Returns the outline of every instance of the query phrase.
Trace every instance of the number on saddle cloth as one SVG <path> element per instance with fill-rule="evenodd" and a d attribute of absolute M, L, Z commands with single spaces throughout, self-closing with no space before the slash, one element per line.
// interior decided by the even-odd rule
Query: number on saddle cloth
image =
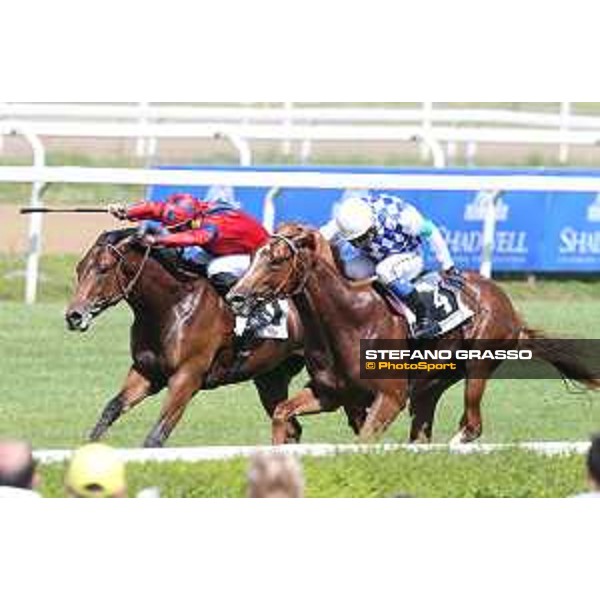
<path fill-rule="evenodd" d="M 460 310 L 459 301 L 455 292 L 449 288 L 443 285 L 443 280 L 438 273 L 427 273 L 415 282 L 416 289 L 423 301 L 431 307 L 431 313 L 434 319 L 440 324 Z"/>
<path fill-rule="evenodd" d="M 432 317 L 437 321 L 441 328 L 441 335 L 445 335 L 462 325 L 474 316 L 474 312 L 463 302 L 460 292 L 464 284 L 459 285 L 452 281 L 448 282 L 437 273 L 427 273 L 415 281 L 415 286 L 423 301 L 430 304 Z"/>
<path fill-rule="evenodd" d="M 474 313 L 461 299 L 459 288 L 454 285 L 450 285 L 437 273 L 427 273 L 414 281 L 415 287 L 421 298 L 431 309 L 431 315 L 441 327 L 441 335 L 449 333 L 470 319 Z M 397 313 L 405 315 L 411 327 L 415 324 L 415 317 L 407 307 L 403 305 L 381 285 L 376 282 L 375 287 L 388 301 L 390 305 Z"/>

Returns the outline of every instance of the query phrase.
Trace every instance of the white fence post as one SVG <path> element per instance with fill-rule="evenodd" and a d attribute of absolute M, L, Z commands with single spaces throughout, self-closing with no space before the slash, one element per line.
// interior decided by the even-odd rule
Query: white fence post
<path fill-rule="evenodd" d="M 4 102 L 0 102 L 0 118 L 4 118 L 8 113 L 8 103 Z M 0 133 L 0 152 L 1 154 L 4 150 L 4 135 Z"/>
<path fill-rule="evenodd" d="M 225 131 L 221 132 L 217 132 L 214 137 L 218 140 L 221 139 L 228 139 L 238 152 L 239 158 L 240 166 L 247 167 L 252 166 L 253 160 L 252 150 L 248 140 L 230 131 Z"/>
<path fill-rule="evenodd" d="M 429 139 L 433 138 L 434 102 L 422 102 L 422 110 L 423 116 L 422 120 L 423 136 L 422 134 L 423 139 Z M 427 160 L 429 158 L 431 149 L 425 144 L 422 144 L 421 155 L 423 160 Z"/>
<path fill-rule="evenodd" d="M 269 191 L 264 201 L 263 210 L 263 225 L 269 233 L 274 233 L 276 224 L 276 207 L 275 202 L 281 191 L 281 188 L 277 187 L 272 187 Z"/>
<path fill-rule="evenodd" d="M 285 131 L 289 134 L 293 124 L 293 116 L 294 102 L 284 102 L 284 106 L 285 116 L 283 125 Z M 285 157 L 289 157 L 292 152 L 292 143 L 290 138 L 286 138 L 283 142 L 282 147 L 282 152 Z"/>
<path fill-rule="evenodd" d="M 310 160 L 312 152 L 313 145 L 311 140 L 307 138 L 303 141 L 301 145 L 300 158 L 302 164 L 307 164 Z"/>
<path fill-rule="evenodd" d="M 41 251 L 41 242 L 43 219 L 41 214 L 32 214 L 30 218 L 28 241 L 29 239 L 26 271 L 25 302 L 30 305 L 36 303 L 39 274 L 39 266 Z M 46 165 L 46 152 L 41 139 L 24 124 L 16 123 L 10 125 L 10 130 L 13 135 L 21 134 L 29 144 L 33 152 L 34 169 L 43 169 Z M 31 208 L 41 208 L 43 191 L 46 183 L 38 179 L 33 181 L 30 204 Z"/>
<path fill-rule="evenodd" d="M 480 274 L 489 280 L 493 274 L 493 262 L 495 247 L 495 242 L 497 222 L 497 214 L 498 202 L 502 195 L 501 191 L 492 191 L 485 194 L 486 207 L 484 221 L 482 262 Z"/>
<path fill-rule="evenodd" d="M 156 151 L 156 138 L 149 137 L 147 133 L 150 122 L 150 102 L 141 102 L 138 104 L 139 112 L 139 136 L 136 143 L 136 156 L 140 158 L 147 158 L 153 155 Z"/>
<path fill-rule="evenodd" d="M 447 166 L 447 158 L 442 144 L 431 135 L 419 135 L 412 139 L 420 144 L 427 149 L 428 153 L 432 157 L 435 168 L 442 169 Z"/>
<path fill-rule="evenodd" d="M 478 149 L 478 145 L 477 142 L 469 141 L 466 145 L 466 162 L 468 167 L 475 167 L 476 165 Z"/>
<path fill-rule="evenodd" d="M 570 126 L 572 110 L 571 102 L 561 102 L 561 125 L 560 129 L 563 140 L 567 140 L 570 130 Z M 561 164 L 567 164 L 570 156 L 570 147 L 568 141 L 563 141 L 560 147 L 559 160 Z"/>

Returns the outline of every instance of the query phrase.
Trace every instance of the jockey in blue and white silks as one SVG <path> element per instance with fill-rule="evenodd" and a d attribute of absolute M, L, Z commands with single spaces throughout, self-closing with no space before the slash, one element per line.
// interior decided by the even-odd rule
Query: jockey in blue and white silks
<path fill-rule="evenodd" d="M 423 245 L 428 242 L 441 265 L 443 271 L 452 276 L 459 275 L 447 245 L 437 226 L 431 221 L 423 217 L 415 207 L 394 196 L 382 194 L 351 196 L 339 206 L 334 220 L 321 230 L 324 236 L 338 247 L 348 276 L 356 279 L 356 274 L 352 274 L 352 267 L 368 262 L 382 285 L 408 307 L 417 317 L 415 337 L 420 339 L 435 338 L 441 329 L 432 317 L 431 308 L 424 303 L 415 289 L 414 282 L 424 271 Z"/>

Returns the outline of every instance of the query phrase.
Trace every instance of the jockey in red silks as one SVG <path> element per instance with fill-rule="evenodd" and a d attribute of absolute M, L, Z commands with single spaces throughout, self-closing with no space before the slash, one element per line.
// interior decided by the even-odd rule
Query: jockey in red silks
<path fill-rule="evenodd" d="M 206 266 L 208 276 L 218 289 L 224 293 L 249 269 L 252 254 L 269 240 L 269 235 L 263 226 L 251 216 L 225 203 L 212 203 L 204 202 L 188 194 L 176 194 L 168 198 L 166 202 L 142 202 L 128 207 L 119 204 L 109 205 L 109 212 L 118 219 L 136 222 L 151 222 L 144 229 L 146 243 L 159 247 L 181 249 L 183 259 L 194 266 Z"/>

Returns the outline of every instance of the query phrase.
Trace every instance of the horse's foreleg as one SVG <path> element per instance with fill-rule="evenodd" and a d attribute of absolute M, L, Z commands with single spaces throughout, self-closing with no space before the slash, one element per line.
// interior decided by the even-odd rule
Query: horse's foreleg
<path fill-rule="evenodd" d="M 148 448 L 160 448 L 164 445 L 183 415 L 187 406 L 193 397 L 202 386 L 202 379 L 196 370 L 189 372 L 181 372 L 172 377 L 169 382 L 169 393 L 166 401 L 162 409 L 158 422 L 146 439 L 144 446 Z"/>
<path fill-rule="evenodd" d="M 435 415 L 442 395 L 458 382 L 451 380 L 434 380 L 430 381 L 422 380 L 418 380 L 416 385 L 411 402 L 411 413 L 412 419 L 410 437 L 410 443 L 415 443 L 430 444 L 433 439 L 433 430 L 435 422 Z"/>
<path fill-rule="evenodd" d="M 108 430 L 121 416 L 129 411 L 149 396 L 159 392 L 158 386 L 153 386 L 152 382 L 141 374 L 133 367 L 129 373 L 122 389 L 118 395 L 107 404 L 98 422 L 89 436 L 90 442 L 97 442 L 105 435 Z"/>
<path fill-rule="evenodd" d="M 291 376 L 281 369 L 278 369 L 273 372 L 263 376 L 257 377 L 254 382 L 263 406 L 270 419 L 273 419 L 276 410 L 279 405 L 289 397 L 289 387 Z M 290 418 L 286 427 L 286 439 L 285 443 L 291 444 L 300 443 L 302 435 L 302 428 L 299 422 L 296 418 Z"/>
<path fill-rule="evenodd" d="M 468 444 L 476 441 L 483 435 L 483 422 L 481 408 L 482 400 L 488 383 L 488 379 L 467 379 L 465 390 L 465 411 L 461 419 L 459 433 L 451 440 L 451 445 Z"/>
<path fill-rule="evenodd" d="M 411 403 L 412 423 L 411 421 L 410 444 L 431 444 L 433 437 L 433 430 L 435 418 L 435 414 L 439 400 L 441 396 L 441 392 L 437 394 L 430 393 L 417 395 Z"/>
<path fill-rule="evenodd" d="M 302 415 L 312 415 L 335 410 L 338 406 L 333 406 L 327 407 L 311 388 L 305 388 L 296 396 L 284 402 L 277 407 L 274 413 L 272 423 L 272 439 L 273 445 L 284 445 L 288 440 L 288 429 L 290 420 Z"/>
<path fill-rule="evenodd" d="M 346 414 L 349 426 L 352 430 L 357 437 L 363 428 L 367 418 L 368 412 L 366 408 L 362 406 L 353 404 L 344 405 L 344 410 Z"/>
<path fill-rule="evenodd" d="M 402 389 L 386 392 L 381 392 L 378 394 L 360 434 L 361 441 L 366 443 L 371 442 L 383 435 L 398 416 L 406 407 L 408 403 L 408 393 L 407 388 L 405 385 Z"/>

